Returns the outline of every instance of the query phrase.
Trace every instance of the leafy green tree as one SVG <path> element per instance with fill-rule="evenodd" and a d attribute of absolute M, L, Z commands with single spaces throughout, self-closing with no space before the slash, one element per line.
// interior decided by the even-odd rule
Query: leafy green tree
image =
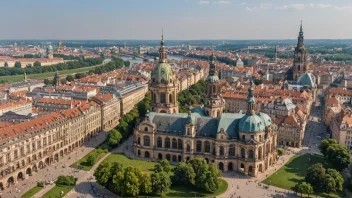
<path fill-rule="evenodd" d="M 66 79 L 62 79 L 61 78 L 60 83 L 64 85 L 64 83 L 65 85 L 67 81 L 66 80 Z"/>
<path fill-rule="evenodd" d="M 86 161 L 91 165 L 93 165 L 96 161 L 96 156 L 95 155 L 90 153 L 90 155 L 89 153 Z"/>
<path fill-rule="evenodd" d="M 51 84 L 49 79 L 45 78 L 47 79 L 44 79 L 44 84 L 47 85 Z"/>
<path fill-rule="evenodd" d="M 350 191 L 352 191 L 352 177 L 349 177 L 345 183 L 346 188 Z"/>
<path fill-rule="evenodd" d="M 129 67 L 130 65 L 130 61 L 124 61 L 124 65 L 125 67 Z"/>
<path fill-rule="evenodd" d="M 195 183 L 195 177 L 196 175 L 191 165 L 189 164 L 183 163 L 185 162 L 181 162 L 175 167 L 174 172 L 175 178 L 177 182 L 181 184 L 181 183 L 186 185 L 189 184 L 194 185 Z"/>
<path fill-rule="evenodd" d="M 14 65 L 15 68 L 21 68 L 21 62 L 17 61 L 16 61 Z"/>
<path fill-rule="evenodd" d="M 76 179 L 72 176 L 59 176 L 56 181 L 55 183 L 61 185 L 71 185 L 69 186 L 75 185 L 76 181 Z"/>
<path fill-rule="evenodd" d="M 324 184 L 322 184 L 326 176 L 326 171 L 322 164 L 321 163 L 317 163 L 308 168 L 306 177 L 305 178 L 306 182 L 310 183 L 314 188 L 315 189 L 322 189 L 323 185 Z"/>
<path fill-rule="evenodd" d="M 162 165 L 159 163 L 158 163 L 154 165 L 153 171 L 156 173 L 163 172 L 164 171 Z"/>
<path fill-rule="evenodd" d="M 158 173 L 153 173 L 151 176 L 151 180 L 152 184 L 153 192 L 157 192 L 163 194 L 163 192 L 167 192 L 169 189 L 172 183 L 170 177 L 168 173 L 164 172 L 160 172 Z"/>
<path fill-rule="evenodd" d="M 323 140 L 319 146 L 319 148 L 322 154 L 325 155 L 326 150 L 327 150 L 330 145 L 337 144 L 336 140 L 334 139 L 327 139 Z"/>
<path fill-rule="evenodd" d="M 122 138 L 122 137 L 121 133 L 117 130 L 115 129 L 111 129 L 113 130 L 109 131 L 108 136 L 108 144 L 113 147 L 116 147 L 120 142 Z"/>
<path fill-rule="evenodd" d="M 325 192 L 329 193 L 332 192 L 336 192 L 336 183 L 334 179 L 335 178 L 333 178 L 329 175 L 327 173 L 327 176 L 326 174 L 322 183 L 324 185 L 322 186 Z"/>
<path fill-rule="evenodd" d="M 111 168 L 111 163 L 106 162 L 102 162 L 97 168 L 94 173 L 94 175 L 98 183 L 104 186 L 106 185 L 109 180 L 110 176 L 110 172 L 112 167 Z"/>
<path fill-rule="evenodd" d="M 161 165 L 163 169 L 166 173 L 169 173 L 171 169 L 171 168 L 170 164 L 168 160 L 165 159 L 159 162 Z"/>
<path fill-rule="evenodd" d="M 254 80 L 254 84 L 257 85 L 259 85 L 263 83 L 263 80 L 259 78 L 255 78 Z"/>
<path fill-rule="evenodd" d="M 35 61 L 33 64 L 34 67 L 41 67 L 41 63 L 39 61 Z"/>
<path fill-rule="evenodd" d="M 72 82 L 74 81 L 74 76 L 72 75 L 67 75 L 66 78 L 67 81 Z"/>
<path fill-rule="evenodd" d="M 296 184 L 294 188 L 296 192 L 301 194 L 301 197 L 303 197 L 302 194 L 308 194 L 308 198 L 310 194 L 314 193 L 313 186 L 312 188 L 311 184 L 305 182 L 301 182 L 303 183 Z"/>
<path fill-rule="evenodd" d="M 8 63 L 6 61 L 4 64 L 5 69 L 6 68 L 8 68 Z"/>
<path fill-rule="evenodd" d="M 333 169 L 327 169 L 327 174 L 332 177 L 335 181 L 336 187 L 335 185 L 335 190 L 341 192 L 343 189 L 344 180 L 342 176 L 337 170 Z"/>
<path fill-rule="evenodd" d="M 143 175 L 141 169 L 129 166 L 129 167 L 124 168 L 123 171 L 119 171 L 113 178 L 113 184 L 117 186 L 118 193 L 122 195 L 123 196 L 131 196 L 135 197 L 139 195 L 140 191 L 140 179 Z"/>
<path fill-rule="evenodd" d="M 143 175 L 140 179 L 140 184 L 141 182 L 140 189 L 140 193 L 143 194 L 148 194 L 152 192 L 152 187 L 151 176 L 148 174 L 143 174 Z"/>
<path fill-rule="evenodd" d="M 32 63 L 31 65 L 30 63 L 26 65 L 26 68 L 31 68 L 32 67 Z"/>
<path fill-rule="evenodd" d="M 339 144 L 332 144 L 334 145 L 330 145 L 325 152 L 325 154 L 324 156 L 328 163 L 329 163 L 333 166 L 332 167 L 339 171 L 341 171 L 347 168 L 351 161 L 350 153 L 349 152 L 346 147 L 346 146 Z"/>
<path fill-rule="evenodd" d="M 207 164 L 205 168 L 202 168 L 200 176 L 197 180 L 198 187 L 199 187 L 209 192 L 214 192 L 218 189 L 219 185 L 219 181 L 218 177 L 222 175 L 221 174 L 220 171 L 216 168 L 215 164 L 211 163 L 209 164 Z"/>

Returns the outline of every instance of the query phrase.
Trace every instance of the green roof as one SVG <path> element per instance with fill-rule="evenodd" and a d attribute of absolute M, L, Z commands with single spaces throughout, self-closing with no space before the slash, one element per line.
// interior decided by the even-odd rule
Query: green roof
<path fill-rule="evenodd" d="M 212 76 L 208 76 L 206 80 L 208 82 L 218 82 L 219 81 L 219 77 L 216 75 Z"/>
<path fill-rule="evenodd" d="M 241 119 L 239 125 L 239 131 L 242 132 L 246 132 L 253 133 L 263 131 L 271 124 L 271 120 L 269 116 L 267 114 L 263 113 L 257 113 L 255 114 L 247 114 L 242 118 Z"/>
<path fill-rule="evenodd" d="M 306 72 L 306 73 L 302 75 L 298 78 L 297 83 L 299 85 L 306 86 L 315 87 L 315 84 L 310 73 Z"/>
<path fill-rule="evenodd" d="M 168 63 L 158 63 L 156 67 L 154 68 L 154 72 L 152 78 L 154 78 L 156 83 L 170 83 L 170 78 L 172 81 L 174 77 L 174 73 L 171 67 Z"/>

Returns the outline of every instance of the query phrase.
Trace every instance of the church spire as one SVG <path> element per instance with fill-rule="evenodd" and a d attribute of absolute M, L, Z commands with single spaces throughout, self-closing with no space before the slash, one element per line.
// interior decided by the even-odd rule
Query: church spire
<path fill-rule="evenodd" d="M 255 109 L 256 101 L 254 96 L 254 92 L 253 83 L 252 76 L 250 79 L 250 87 L 248 89 L 247 106 L 247 114 L 251 114 L 251 115 L 255 113 Z"/>
<path fill-rule="evenodd" d="M 159 63 L 166 63 L 167 61 L 167 52 L 164 45 L 164 39 L 163 28 L 162 30 L 161 41 L 160 43 L 161 45 L 159 49 Z"/>
<path fill-rule="evenodd" d="M 304 21 L 301 20 L 300 30 L 299 35 L 301 37 L 303 37 L 303 29 L 302 22 Z"/>
<path fill-rule="evenodd" d="M 217 75 L 216 69 L 215 66 L 215 60 L 216 58 L 214 52 L 214 47 L 212 50 L 212 53 L 210 57 L 210 64 L 209 62 L 210 66 L 209 71 L 209 76 L 213 76 Z"/>

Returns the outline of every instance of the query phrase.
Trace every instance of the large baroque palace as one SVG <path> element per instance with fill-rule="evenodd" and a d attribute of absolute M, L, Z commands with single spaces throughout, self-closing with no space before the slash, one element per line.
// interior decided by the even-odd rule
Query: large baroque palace
<path fill-rule="evenodd" d="M 177 86 L 175 76 L 171 67 L 167 62 L 167 55 L 163 39 L 161 42 L 159 61 L 153 72 L 151 89 L 152 95 L 152 110 L 136 128 L 134 132 L 134 150 L 135 154 L 143 158 L 155 160 L 159 160 L 166 159 L 173 163 L 185 161 L 195 157 L 203 157 L 208 162 L 213 162 L 223 171 L 234 170 L 252 176 L 265 172 L 269 167 L 276 163 L 277 157 L 277 128 L 268 115 L 264 113 L 256 112 L 256 101 L 254 95 L 254 90 L 252 86 L 248 87 L 247 110 L 246 114 L 234 113 L 223 113 L 225 102 L 220 93 L 219 79 L 214 64 L 215 58 L 214 53 L 210 58 L 210 66 L 209 75 L 207 79 L 206 97 L 204 106 L 193 109 L 188 113 L 178 113 L 177 100 Z"/>

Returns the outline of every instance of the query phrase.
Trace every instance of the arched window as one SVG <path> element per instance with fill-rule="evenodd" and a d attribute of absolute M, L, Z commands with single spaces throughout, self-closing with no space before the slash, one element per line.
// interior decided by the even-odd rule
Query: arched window
<path fill-rule="evenodd" d="M 150 146 L 150 140 L 149 136 L 144 136 L 143 140 L 144 138 L 144 146 Z"/>
<path fill-rule="evenodd" d="M 298 71 L 300 71 L 300 65 L 298 65 Z"/>
<path fill-rule="evenodd" d="M 148 127 L 145 127 L 144 130 L 146 132 L 148 132 Z"/>
<path fill-rule="evenodd" d="M 190 153 L 191 149 L 189 143 L 188 145 L 187 143 L 187 149 L 186 147 L 188 153 L 189 151 Z"/>
<path fill-rule="evenodd" d="M 224 147 L 222 146 L 220 146 L 220 156 L 223 156 L 224 154 Z"/>
<path fill-rule="evenodd" d="M 196 144 L 196 151 L 198 152 L 202 152 L 202 143 L 199 139 Z"/>
<path fill-rule="evenodd" d="M 243 148 L 241 148 L 241 157 L 244 158 L 245 158 L 245 149 Z"/>
<path fill-rule="evenodd" d="M 179 150 L 183 149 L 183 144 L 181 139 L 178 139 L 178 149 L 181 149 Z"/>
<path fill-rule="evenodd" d="M 258 150 L 258 159 L 261 160 L 262 158 L 262 147 L 259 147 Z"/>
<path fill-rule="evenodd" d="M 163 138 L 159 137 L 157 139 L 157 147 L 161 148 L 162 146 L 162 139 Z"/>
<path fill-rule="evenodd" d="M 138 137 L 138 145 L 142 144 L 140 142 L 140 137 Z"/>
<path fill-rule="evenodd" d="M 168 138 L 165 138 L 165 148 L 170 148 L 170 138 L 166 137 Z"/>
<path fill-rule="evenodd" d="M 270 145 L 268 143 L 266 146 L 266 154 L 270 153 Z"/>
<path fill-rule="evenodd" d="M 160 93 L 160 103 L 166 103 L 166 98 L 165 93 Z"/>
<path fill-rule="evenodd" d="M 169 103 L 173 103 L 173 98 L 172 94 L 169 94 Z"/>
<path fill-rule="evenodd" d="M 229 156 L 235 156 L 235 146 L 233 145 L 229 145 Z"/>
<path fill-rule="evenodd" d="M 254 157 L 254 155 L 253 150 L 249 150 L 248 154 L 248 158 L 251 159 L 255 158 Z"/>
<path fill-rule="evenodd" d="M 172 149 L 177 149 L 177 141 L 174 137 L 172 140 Z"/>
<path fill-rule="evenodd" d="M 210 145 L 209 141 L 206 141 L 204 142 L 205 146 L 205 151 L 206 153 L 210 153 Z"/>

